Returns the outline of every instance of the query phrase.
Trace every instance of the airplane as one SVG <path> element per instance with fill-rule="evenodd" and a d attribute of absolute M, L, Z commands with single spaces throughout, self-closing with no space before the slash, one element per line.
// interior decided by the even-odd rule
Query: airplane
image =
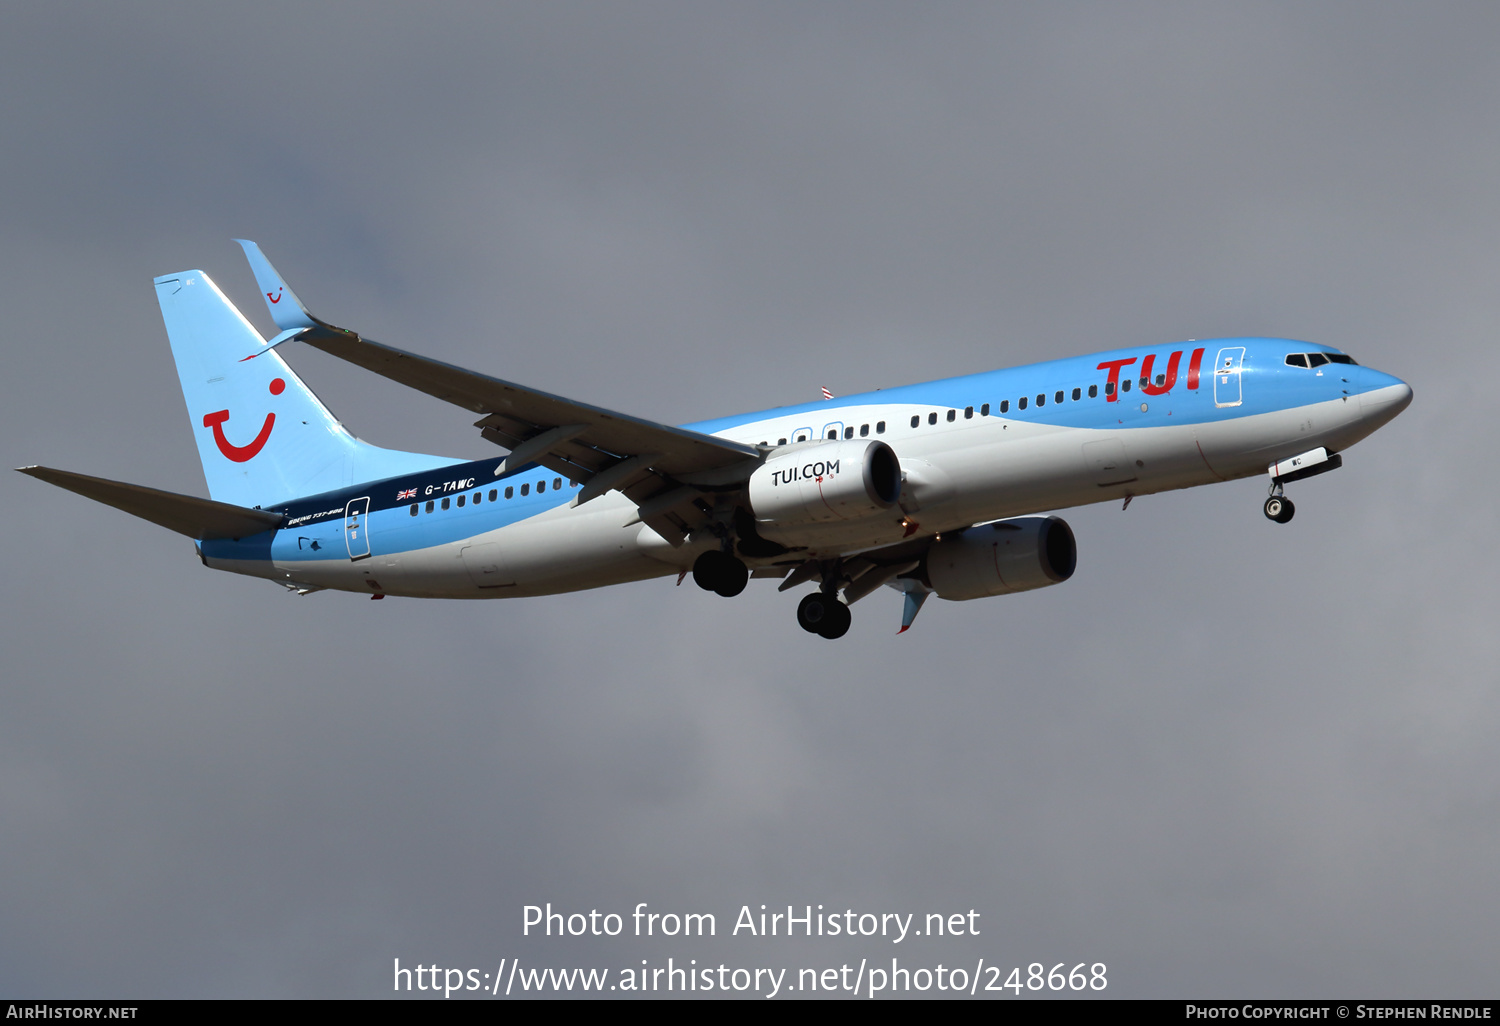
<path fill-rule="evenodd" d="M 329 589 L 385 596 L 483 599 L 553 594 L 672 575 L 728 598 L 742 593 L 751 578 L 778 580 L 781 592 L 812 583 L 796 609 L 800 627 L 829 640 L 849 631 L 852 605 L 885 585 L 904 596 L 900 632 L 909 629 L 928 596 L 961 601 L 1050 587 L 1072 577 L 1077 544 L 1069 524 L 1050 511 L 1266 474 L 1265 517 L 1285 525 L 1295 512 L 1284 486 L 1341 467 L 1344 450 L 1396 417 L 1413 399 L 1410 385 L 1327 346 L 1276 338 L 1234 338 L 1132 348 L 880 390 L 760 411 L 675 427 L 579 402 L 380 344 L 312 315 L 254 242 L 238 239 L 279 333 L 266 340 L 201 269 L 165 275 L 154 281 L 211 500 L 39 466 L 20 471 L 188 536 L 209 568 L 269 579 L 299 595 Z M 294 340 L 470 411 L 483 438 L 508 451 L 503 457 L 469 461 L 375 447 L 351 435 L 283 360 L 279 347 Z"/>

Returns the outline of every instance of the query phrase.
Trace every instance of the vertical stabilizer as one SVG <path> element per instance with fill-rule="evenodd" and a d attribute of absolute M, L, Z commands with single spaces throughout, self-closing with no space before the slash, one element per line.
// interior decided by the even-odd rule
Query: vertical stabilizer
<path fill-rule="evenodd" d="M 353 438 L 275 351 L 263 352 L 266 342 L 204 272 L 193 270 L 156 278 L 155 284 L 210 494 L 215 500 L 249 508 L 346 487 L 356 483 L 451 464 L 455 460 L 378 448 Z"/>

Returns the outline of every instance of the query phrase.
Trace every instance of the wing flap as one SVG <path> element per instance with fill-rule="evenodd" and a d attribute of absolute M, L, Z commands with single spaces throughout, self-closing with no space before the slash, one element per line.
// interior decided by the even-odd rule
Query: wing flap
<path fill-rule="evenodd" d="M 758 448 L 642 419 L 560 397 L 376 343 L 349 332 L 314 331 L 301 339 L 312 347 L 417 390 L 485 416 L 501 445 L 507 437 L 522 445 L 530 437 L 562 426 L 577 425 L 585 429 L 571 441 L 598 451 L 603 457 L 624 457 L 648 452 L 662 454 L 654 469 L 670 474 L 716 469 L 760 457 Z"/>
<path fill-rule="evenodd" d="M 533 462 L 586 485 L 578 501 L 587 501 L 614 487 L 639 505 L 686 483 L 710 492 L 742 483 L 763 455 L 759 448 L 585 404 L 377 343 L 311 315 L 255 244 L 241 240 L 274 319 L 286 330 L 264 349 L 295 338 L 327 354 L 482 416 L 476 424 L 484 438 L 512 452 L 497 465 L 496 474 Z M 668 511 L 646 511 L 641 519 L 658 526 L 666 536 L 700 522 L 705 508 L 683 505 Z M 587 488 L 599 475 L 608 475 L 608 487 Z"/>

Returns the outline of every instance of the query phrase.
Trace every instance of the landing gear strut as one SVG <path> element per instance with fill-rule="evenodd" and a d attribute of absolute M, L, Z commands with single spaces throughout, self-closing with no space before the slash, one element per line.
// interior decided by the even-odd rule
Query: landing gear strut
<path fill-rule="evenodd" d="M 848 631 L 852 621 L 852 616 L 848 606 L 839 601 L 835 594 L 819 591 L 804 597 L 799 604 L 797 612 L 798 623 L 805 630 L 831 640 L 841 637 Z"/>
<path fill-rule="evenodd" d="M 1295 511 L 1295 505 L 1284 496 L 1284 489 L 1282 484 L 1278 481 L 1271 486 L 1271 494 L 1265 502 L 1263 508 L 1264 516 L 1278 523 L 1285 524 L 1293 518 Z"/>
<path fill-rule="evenodd" d="M 749 578 L 749 570 L 743 561 L 721 550 L 711 550 L 701 554 L 695 562 L 692 570 L 695 583 L 705 590 L 713 591 L 724 597 L 733 597 L 744 591 Z"/>

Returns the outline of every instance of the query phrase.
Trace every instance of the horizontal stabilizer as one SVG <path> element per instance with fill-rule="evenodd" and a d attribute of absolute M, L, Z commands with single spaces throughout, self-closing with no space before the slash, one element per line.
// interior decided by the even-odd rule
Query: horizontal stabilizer
<path fill-rule="evenodd" d="M 20 472 L 131 514 L 178 533 L 200 540 L 248 537 L 278 527 L 284 519 L 278 514 L 111 480 L 38 466 L 18 468 Z"/>

